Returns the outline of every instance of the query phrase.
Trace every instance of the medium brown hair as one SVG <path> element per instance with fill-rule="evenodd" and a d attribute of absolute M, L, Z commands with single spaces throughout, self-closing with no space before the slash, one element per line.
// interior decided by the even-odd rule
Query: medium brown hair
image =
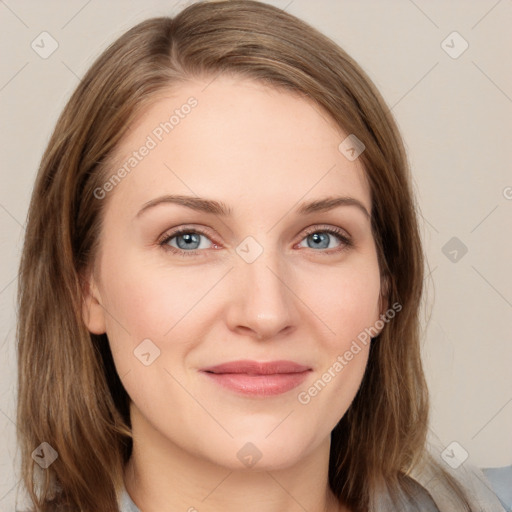
<path fill-rule="evenodd" d="M 19 274 L 18 365 L 18 432 L 24 485 L 38 511 L 71 510 L 102 512 L 117 510 L 117 494 L 123 483 L 123 467 L 131 454 L 131 427 L 128 409 L 129 399 L 116 372 L 106 336 L 89 333 L 82 319 L 83 277 L 94 261 L 104 209 L 109 199 L 98 200 L 93 193 L 109 177 L 113 153 L 137 116 L 165 89 L 191 79 L 229 73 L 256 80 L 309 98 L 348 134 L 355 134 L 366 146 L 360 157 L 371 189 L 373 234 L 388 304 L 399 303 L 403 308 L 372 343 L 366 372 L 354 401 L 332 433 L 328 482 L 336 496 L 354 511 L 368 510 L 378 489 L 385 486 L 395 497 L 414 494 L 410 472 L 424 460 L 428 418 L 428 395 L 420 357 L 419 311 L 423 284 L 423 256 L 407 160 L 400 134 L 386 103 L 361 67 L 330 39 L 297 18 L 273 6 L 249 0 L 194 3 L 176 16 L 150 19 L 138 24 L 115 41 L 92 65 L 63 110 L 41 162 L 31 201 Z M 41 442 L 50 443 L 59 456 L 47 470 L 39 469 L 30 454 Z M 455 494 L 466 503 L 458 486 L 445 475 Z"/>

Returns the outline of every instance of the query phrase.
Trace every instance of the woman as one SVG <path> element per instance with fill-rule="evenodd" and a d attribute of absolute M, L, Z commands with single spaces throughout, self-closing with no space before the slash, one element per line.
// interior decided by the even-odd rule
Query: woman
<path fill-rule="evenodd" d="M 472 491 L 427 454 L 428 398 L 420 359 L 418 314 L 423 282 L 422 252 L 404 147 L 389 110 L 369 78 L 345 52 L 310 26 L 274 7 L 251 1 L 194 3 L 175 17 L 150 19 L 129 30 L 101 55 L 85 76 L 62 113 L 42 161 L 30 207 L 19 281 L 19 390 L 18 423 L 25 485 L 37 510 L 130 511 L 201 510 L 330 511 L 409 510 L 478 510 Z M 490 496 L 487 510 L 501 510 L 496 499 Z"/>

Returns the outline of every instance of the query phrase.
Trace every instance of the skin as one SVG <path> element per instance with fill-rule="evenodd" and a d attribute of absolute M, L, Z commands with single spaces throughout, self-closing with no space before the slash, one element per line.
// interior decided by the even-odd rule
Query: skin
<path fill-rule="evenodd" d="M 367 365 L 368 344 L 307 404 L 301 404 L 296 396 L 317 381 L 365 328 L 374 325 L 384 310 L 380 301 L 381 281 L 370 219 L 356 206 L 343 206 L 305 216 L 295 213 L 300 203 L 337 195 L 358 199 L 371 215 L 371 195 L 361 161 L 349 161 L 337 148 L 346 135 L 316 105 L 299 96 L 241 78 L 222 76 L 180 84 L 161 95 L 133 126 L 116 152 L 120 166 L 159 124 L 193 95 L 199 104 L 108 194 L 98 254 L 91 269 L 83 316 L 90 332 L 108 334 L 116 368 L 130 397 L 134 450 L 125 472 L 125 485 L 134 502 L 145 512 L 180 510 L 265 512 L 347 510 L 333 496 L 328 485 L 330 434 L 353 400 Z M 297 388 L 277 396 L 264 397 L 243 396 L 216 384 L 199 372 L 202 367 L 241 359 L 261 361 L 290 360 L 313 368 L 306 381 Z M 165 194 L 179 194 L 223 201 L 234 212 L 228 217 L 193 210 L 181 205 L 162 203 L 136 216 L 146 203 Z M 170 239 L 165 247 L 157 242 L 167 231 L 180 226 L 205 230 L 199 244 L 191 244 L 198 254 L 181 256 L 168 250 L 184 246 L 183 237 Z M 151 339 L 161 355 L 146 367 L 133 353 L 143 339 Z M 248 235 L 254 238 L 264 251 L 250 264 L 235 251 Z M 255 465 L 249 468 L 240 461 L 236 453 L 250 441 L 262 455 Z M 353 241 L 351 247 L 322 229 L 339 227 Z M 310 227 L 324 239 L 316 243 L 304 230 Z"/>

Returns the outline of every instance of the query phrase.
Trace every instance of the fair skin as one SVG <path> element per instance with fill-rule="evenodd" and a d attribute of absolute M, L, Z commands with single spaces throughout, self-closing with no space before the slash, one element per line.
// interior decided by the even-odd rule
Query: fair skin
<path fill-rule="evenodd" d="M 137 165 L 108 195 L 100 243 L 84 305 L 84 318 L 91 333 L 107 333 L 118 373 L 131 399 L 131 417 L 134 441 L 132 456 L 125 470 L 125 488 L 143 512 L 182 511 L 317 512 L 347 510 L 334 497 L 328 486 L 330 434 L 351 403 L 363 378 L 370 344 L 365 346 L 333 377 L 332 364 L 349 349 L 353 340 L 367 327 L 374 325 L 384 310 L 380 303 L 381 281 L 370 221 L 371 196 L 360 159 L 349 161 L 337 148 L 346 135 L 315 105 L 297 96 L 245 79 L 221 76 L 204 89 L 209 80 L 196 80 L 168 89 L 134 124 L 116 152 L 120 166 L 172 112 L 193 96 L 199 103 L 166 135 Z M 243 359 L 264 362 L 279 360 L 293 361 L 309 368 L 304 381 L 298 387 L 270 396 L 248 395 L 220 385 L 200 370 L 204 367 Z M 231 215 L 222 216 L 164 202 L 138 213 L 150 201 L 170 193 L 220 201 L 232 210 Z M 335 196 L 351 197 L 362 206 L 347 205 L 303 215 L 296 211 L 303 203 Z M 331 367 L 331 380 L 307 403 L 300 403 L 297 394 L 308 390 Z M 145 354 L 157 347 L 161 355 L 146 366 L 133 352 L 144 339 L 152 340 Z M 249 264 L 236 250 L 248 235 L 257 242 L 248 252 L 263 251 Z M 160 242 L 177 226 L 204 231 L 194 239 L 183 235 Z M 250 467 L 236 454 L 245 446 L 246 453 L 260 459 Z M 337 229 L 353 242 L 350 246 L 326 229 Z"/>

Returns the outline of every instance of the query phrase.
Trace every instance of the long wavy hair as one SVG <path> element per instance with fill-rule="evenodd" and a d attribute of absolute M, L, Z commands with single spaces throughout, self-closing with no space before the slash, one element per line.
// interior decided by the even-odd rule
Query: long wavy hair
<path fill-rule="evenodd" d="M 63 510 L 105 512 L 118 511 L 117 498 L 123 483 L 123 468 L 130 456 L 132 445 L 128 396 L 116 372 L 106 335 L 93 335 L 87 330 L 82 315 L 84 275 L 95 259 L 103 211 L 109 199 L 98 200 L 93 192 L 112 174 L 111 156 L 135 119 L 163 90 L 196 77 L 212 77 L 227 72 L 310 98 L 348 134 L 355 134 L 367 148 L 359 157 L 371 188 L 373 232 L 381 275 L 386 282 L 385 294 L 389 304 L 400 303 L 403 308 L 372 343 L 366 372 L 356 398 L 331 435 L 329 483 L 336 496 L 355 512 L 371 510 L 374 496 L 384 486 L 394 499 L 415 493 L 412 471 L 425 462 L 444 478 L 465 510 L 471 510 L 459 485 L 427 456 L 428 394 L 420 357 L 420 306 L 424 276 L 423 255 L 408 162 L 401 137 L 387 104 L 364 71 L 342 48 L 304 22 L 276 7 L 250 0 L 193 3 L 174 17 L 151 18 L 133 27 L 111 44 L 94 62 L 63 109 L 41 162 L 30 204 L 18 282 L 18 401 L 17 420 L 23 483 L 37 511 Z M 47 469 L 40 469 L 30 454 L 44 441 L 56 450 L 58 457 Z"/>

